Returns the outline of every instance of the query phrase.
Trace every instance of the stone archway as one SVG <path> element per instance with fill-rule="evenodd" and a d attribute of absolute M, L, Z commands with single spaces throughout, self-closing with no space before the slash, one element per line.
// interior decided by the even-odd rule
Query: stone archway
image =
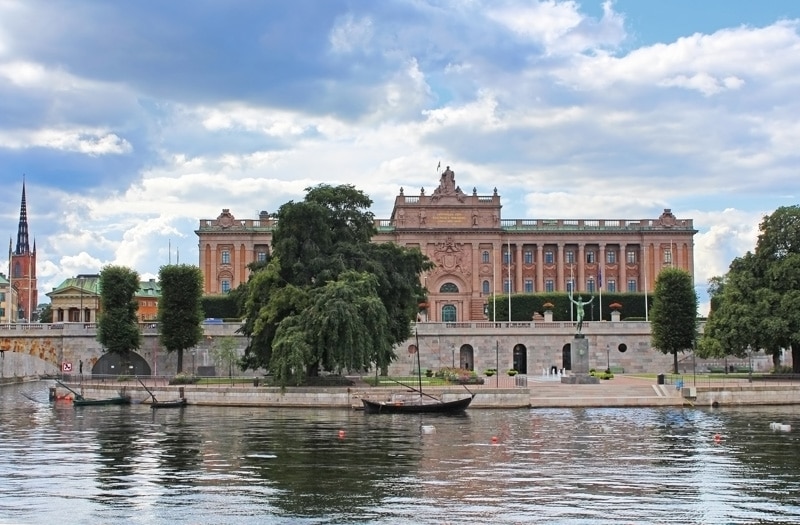
<path fill-rule="evenodd" d="M 470 370 L 474 370 L 474 351 L 472 346 L 468 344 L 465 344 L 460 347 L 459 354 L 459 364 L 460 368 Z"/>
<path fill-rule="evenodd" d="M 571 344 L 567 342 L 562 348 L 562 368 L 565 370 L 571 370 Z"/>
<path fill-rule="evenodd" d="M 117 376 L 121 375 L 136 376 L 147 376 L 151 375 L 151 368 L 144 358 L 134 352 L 130 352 L 129 359 L 127 364 L 123 364 L 119 354 L 113 353 L 104 353 L 97 361 L 91 369 L 92 376 L 98 375 L 101 376 Z"/>
<path fill-rule="evenodd" d="M 513 367 L 519 374 L 527 374 L 527 348 L 522 344 L 516 344 L 513 349 L 513 353 L 512 357 Z"/>

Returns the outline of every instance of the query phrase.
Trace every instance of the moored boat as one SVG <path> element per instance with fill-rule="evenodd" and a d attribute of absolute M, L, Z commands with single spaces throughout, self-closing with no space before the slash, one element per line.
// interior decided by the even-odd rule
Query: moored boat
<path fill-rule="evenodd" d="M 80 406 L 109 405 L 120 405 L 131 404 L 131 400 L 130 397 L 124 396 L 120 396 L 111 398 L 95 399 L 84 398 L 83 396 L 77 397 L 77 395 L 73 401 L 73 405 L 76 407 Z"/>
<path fill-rule="evenodd" d="M 362 398 L 363 407 L 366 413 L 374 414 L 381 413 L 389 414 L 404 413 L 447 413 L 454 414 L 464 412 L 468 407 L 474 398 L 475 394 L 470 395 L 472 396 L 453 401 L 437 401 L 425 402 L 421 401 L 403 402 L 381 401 L 374 401 Z"/>
<path fill-rule="evenodd" d="M 154 397 L 151 406 L 152 409 L 163 408 L 178 408 L 183 407 L 187 405 L 187 400 L 184 398 L 174 400 L 164 401 L 157 401 Z"/>

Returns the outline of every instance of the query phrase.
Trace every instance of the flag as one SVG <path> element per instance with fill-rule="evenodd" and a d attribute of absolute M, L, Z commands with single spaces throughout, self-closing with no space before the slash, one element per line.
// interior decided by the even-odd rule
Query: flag
<path fill-rule="evenodd" d="M 441 164 L 440 160 L 437 165 L 437 172 L 439 171 Z"/>
<path fill-rule="evenodd" d="M 598 264 L 597 273 L 597 278 L 598 288 L 602 288 L 602 271 L 599 265 Z"/>

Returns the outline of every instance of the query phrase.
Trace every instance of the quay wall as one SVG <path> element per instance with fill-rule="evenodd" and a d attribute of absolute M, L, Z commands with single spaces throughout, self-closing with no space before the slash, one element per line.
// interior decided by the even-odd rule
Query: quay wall
<path fill-rule="evenodd" d="M 520 322 L 417 323 L 414 328 L 415 335 L 395 348 L 397 358 L 389 367 L 389 375 L 414 375 L 417 370 L 417 358 L 421 368 L 435 370 L 450 366 L 473 369 L 480 374 L 490 367 L 502 371 L 512 368 L 529 375 L 540 375 L 552 369 L 569 368 L 570 346 L 575 336 L 576 322 Z M 0 379 L 72 373 L 116 375 L 124 372 L 114 366 L 96 338 L 97 332 L 95 323 L 68 323 L 46 324 L 0 324 Z M 628 373 L 659 373 L 672 371 L 672 357 L 652 347 L 650 337 L 650 323 L 631 321 L 584 322 L 583 333 L 589 344 L 589 366 L 602 371 L 607 367 Z M 214 350 L 221 336 L 233 339 L 239 354 L 243 354 L 248 340 L 239 332 L 240 323 L 203 324 L 204 335 L 199 344 L 183 352 L 183 370 L 201 375 L 228 375 L 215 371 Z M 141 358 L 130 375 L 174 375 L 177 371 L 177 353 L 167 353 L 159 341 L 157 324 L 142 324 L 142 345 L 135 354 Z M 693 361 L 691 353 L 679 355 L 679 372 L 688 374 L 695 367 L 700 372 L 707 363 L 700 360 Z M 754 371 L 768 371 L 771 366 L 771 360 L 762 354 L 755 354 L 751 360 Z M 734 365 L 748 364 L 742 360 L 728 360 Z M 410 351 L 418 343 L 420 350 L 419 355 Z"/>

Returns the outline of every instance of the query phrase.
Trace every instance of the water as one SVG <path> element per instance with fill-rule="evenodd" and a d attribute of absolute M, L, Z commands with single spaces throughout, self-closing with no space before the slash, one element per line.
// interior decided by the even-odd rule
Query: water
<path fill-rule="evenodd" d="M 735 409 L 606 409 L 472 410 L 462 417 L 368 415 L 353 411 L 195 407 L 153 410 L 144 405 L 75 408 L 70 404 L 47 404 L 46 383 L 0 387 L 0 523 L 113 523 L 182 524 L 187 523 L 276 524 L 407 523 L 423 524 L 610 523 L 800 523 L 800 439 L 800 409 L 794 407 Z M 773 432 L 770 422 L 792 424 L 792 432 Z M 436 432 L 426 433 L 419 425 L 432 425 Z"/>

